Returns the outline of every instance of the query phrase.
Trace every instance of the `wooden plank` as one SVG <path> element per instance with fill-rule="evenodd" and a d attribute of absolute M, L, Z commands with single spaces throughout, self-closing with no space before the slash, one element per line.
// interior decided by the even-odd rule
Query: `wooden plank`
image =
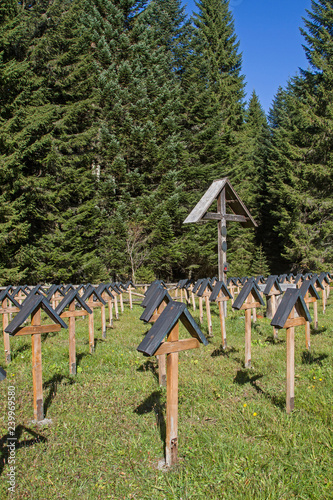
<path fill-rule="evenodd" d="M 58 324 L 53 324 L 49 325 L 42 325 L 38 326 L 38 325 L 27 326 L 22 328 L 16 333 L 15 332 L 15 336 L 30 335 L 42 334 L 54 332 L 58 332 L 61 330 L 61 326 Z"/>
<path fill-rule="evenodd" d="M 36 421 L 40 421 L 44 419 L 43 398 L 42 368 L 41 345 L 41 334 L 40 333 L 32 335 L 32 364 L 33 386 L 34 412 L 34 418 Z M 41 319 L 41 311 L 39 308 L 31 317 L 31 321 L 32 327 L 35 327 L 37 331 L 40 327 Z"/>
<path fill-rule="evenodd" d="M 226 178 L 222 179 L 213 181 L 213 182 L 194 208 L 184 221 L 184 224 L 188 223 L 197 222 L 202 218 L 222 190 L 226 183 L 227 179 Z"/>
<path fill-rule="evenodd" d="M 19 312 L 20 310 L 20 308 L 14 307 L 8 306 L 10 307 L 0 308 L 0 314 L 7 313 L 12 313 Z"/>
<path fill-rule="evenodd" d="M 76 375 L 76 349 L 75 328 L 75 317 L 72 313 L 79 312 L 85 312 L 86 314 L 86 311 L 75 311 L 75 304 L 73 300 L 69 305 L 69 310 L 68 312 L 72 314 L 69 318 L 69 371 L 70 375 Z"/>
<path fill-rule="evenodd" d="M 251 310 L 252 309 L 248 308 L 245 311 L 245 368 L 251 368 Z"/>
<path fill-rule="evenodd" d="M 286 378 L 286 411 L 288 414 L 292 412 L 294 408 L 294 374 L 295 370 L 294 365 L 294 328 L 287 328 L 286 332 L 287 348 L 287 355 Z"/>
<path fill-rule="evenodd" d="M 7 327 L 9 323 L 8 313 L 4 313 L 3 316 L 3 331 L 4 341 L 5 359 L 7 364 L 8 364 L 12 361 L 11 360 L 10 339 L 9 334 L 5 332 L 5 330 Z"/>
<path fill-rule="evenodd" d="M 304 325 L 306 324 L 306 322 L 305 318 L 301 317 L 297 317 L 299 318 L 291 318 L 287 320 L 284 326 L 284 328 L 289 328 Z"/>
<path fill-rule="evenodd" d="M 64 312 L 60 314 L 61 319 L 68 318 L 74 317 L 72 318 L 78 317 L 85 316 L 89 314 L 87 311 L 83 310 L 74 310 L 70 309 L 70 310 Z"/>
<path fill-rule="evenodd" d="M 199 348 L 200 344 L 198 340 L 195 338 L 190 338 L 188 339 L 183 339 L 175 342 L 171 341 L 163 342 L 158 349 L 155 354 L 159 356 L 163 354 L 167 354 L 175 352 L 179 352 L 192 349 Z"/>
<path fill-rule="evenodd" d="M 167 355 L 167 397 L 166 420 L 166 466 L 170 467 L 177 462 L 178 446 L 178 352 L 172 352 Z M 178 322 L 169 333 L 167 341 L 171 343 L 178 342 L 179 338 L 179 324 Z"/>
<path fill-rule="evenodd" d="M 245 310 L 248 309 L 261 307 L 263 305 L 259 302 L 247 302 L 249 303 L 244 303 L 240 308 L 241 310 Z"/>

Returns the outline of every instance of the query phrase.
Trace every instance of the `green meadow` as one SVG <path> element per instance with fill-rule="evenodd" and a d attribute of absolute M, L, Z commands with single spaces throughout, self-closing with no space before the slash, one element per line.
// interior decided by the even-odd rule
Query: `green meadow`
<path fill-rule="evenodd" d="M 7 498 L 9 470 L 7 441 L 8 423 L 7 395 L 9 386 L 15 387 L 16 407 L 15 493 L 9 493 L 10 498 L 39 500 L 64 499 L 125 499 L 150 500 L 175 499 L 310 500 L 333 499 L 333 299 L 330 295 L 325 315 L 319 311 L 319 328 L 311 331 L 311 352 L 306 351 L 304 327 L 295 328 L 295 410 L 288 416 L 285 410 L 286 344 L 285 330 L 279 330 L 279 341 L 273 341 L 271 322 L 259 311 L 257 322 L 252 324 L 252 369 L 244 369 L 244 313 L 233 311 L 229 303 L 226 322 L 228 347 L 226 351 L 221 350 L 221 338 L 217 305 L 212 305 L 213 334 L 207 347 L 179 353 L 179 463 L 169 470 L 157 467 L 164 454 L 166 403 L 166 389 L 159 387 L 156 357 L 148 358 L 137 352 L 137 347 L 150 327 L 139 320 L 142 310 L 137 302 L 131 311 L 127 303 L 113 329 L 108 328 L 106 340 L 102 340 L 100 312 L 95 309 L 95 354 L 89 354 L 88 318 L 76 318 L 77 376 L 69 376 L 68 347 L 68 330 L 42 336 L 42 352 L 45 416 L 52 421 L 46 426 L 34 425 L 30 336 L 11 338 L 12 362 L 6 369 L 8 378 L 0 383 L 1 420 L 0 498 Z M 191 314 L 199 323 L 199 311 L 189 307 Z M 3 349 L 0 356 L 0 366 L 6 366 Z M 201 330 L 207 334 L 207 322 L 205 317 Z M 180 333 L 183 338 L 188 334 L 181 324 Z"/>

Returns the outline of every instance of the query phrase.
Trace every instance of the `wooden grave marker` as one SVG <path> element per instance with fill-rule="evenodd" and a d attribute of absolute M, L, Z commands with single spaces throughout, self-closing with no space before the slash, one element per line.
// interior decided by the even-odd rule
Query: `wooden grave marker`
<path fill-rule="evenodd" d="M 228 270 L 227 257 L 227 229 L 226 224 L 230 221 L 234 221 L 238 222 L 244 227 L 252 228 L 258 226 L 249 211 L 232 186 L 228 178 L 222 178 L 214 181 L 185 220 L 183 224 L 192 223 L 197 223 L 201 221 L 214 221 L 218 223 L 218 277 L 219 281 L 227 282 L 227 274 Z M 208 211 L 215 201 L 217 201 L 217 213 L 213 213 Z"/>
<path fill-rule="evenodd" d="M 225 350 L 227 347 L 225 320 L 223 302 L 232 299 L 232 295 L 229 291 L 226 285 L 223 281 L 216 281 L 212 292 L 209 298 L 209 302 L 218 302 L 220 322 L 222 341 L 222 348 Z"/>
<path fill-rule="evenodd" d="M 37 422 L 44 420 L 43 395 L 42 370 L 41 334 L 60 331 L 61 328 L 68 328 L 64 322 L 52 308 L 46 298 L 42 294 L 36 294 L 30 294 L 25 300 L 20 310 L 6 328 L 6 332 L 13 336 L 27 335 L 31 335 L 32 347 L 32 369 L 33 377 L 34 417 Z M 41 309 L 47 314 L 55 324 L 41 325 Z M 29 316 L 31 316 L 31 326 L 22 326 Z"/>
<path fill-rule="evenodd" d="M 9 323 L 9 319 L 11 314 L 20 311 L 21 306 L 14 298 L 10 293 L 10 287 L 7 287 L 6 289 L 0 292 L 0 313 L 2 314 L 3 332 L 4 343 L 5 357 L 6 364 L 9 364 L 11 361 L 11 354 L 9 334 L 5 331 Z"/>
<path fill-rule="evenodd" d="M 103 299 L 105 301 L 105 305 L 103 304 L 102 303 L 101 310 L 101 316 L 102 334 L 102 338 L 106 339 L 106 327 L 107 329 L 106 320 L 106 315 L 105 306 L 107 303 L 108 304 L 109 312 L 109 326 L 113 327 L 112 308 L 112 301 L 114 298 L 114 296 L 111 291 L 109 286 L 103 283 L 102 283 L 97 286 L 97 291 Z"/>
<path fill-rule="evenodd" d="M 83 301 L 87 302 L 88 306 L 92 310 L 92 314 L 89 314 L 89 318 L 88 322 L 89 328 L 89 340 L 90 354 L 94 353 L 95 349 L 94 330 L 94 317 L 93 310 L 96 308 L 100 308 L 107 303 L 104 300 L 98 292 L 96 288 L 91 285 L 90 284 L 81 297 Z"/>
<path fill-rule="evenodd" d="M 295 393 L 294 389 L 295 367 L 295 357 L 294 353 L 295 349 L 294 332 L 294 328 L 312 321 L 311 317 L 305 302 L 300 293 L 300 289 L 287 289 L 273 319 L 271 325 L 279 329 L 284 328 L 286 329 L 287 344 L 286 383 L 286 412 L 289 413 L 294 410 L 294 401 Z"/>
<path fill-rule="evenodd" d="M 178 354 L 180 351 L 198 348 L 201 342 L 206 346 L 208 342 L 183 303 L 172 301 L 167 305 L 150 330 L 137 348 L 137 350 L 148 356 L 167 354 L 167 397 L 166 420 L 166 436 L 165 459 L 166 466 L 170 467 L 177 462 L 178 446 Z M 179 319 L 193 338 L 179 340 Z M 167 341 L 163 342 L 165 337 L 167 337 Z"/>
<path fill-rule="evenodd" d="M 318 325 L 317 299 L 319 301 L 319 295 L 313 284 L 311 280 L 307 280 L 302 283 L 302 286 L 299 288 L 300 294 L 309 309 L 309 304 L 313 303 L 314 315 L 314 323 Z M 306 321 L 305 325 L 305 329 L 306 347 L 309 351 L 311 346 L 310 329 L 310 322 Z"/>
<path fill-rule="evenodd" d="M 172 299 L 167 290 L 160 285 L 157 289 L 155 288 L 154 295 L 150 295 L 150 300 L 146 305 L 145 309 L 140 318 L 143 321 L 147 323 L 149 322 L 152 323 L 156 321 L 163 311 L 167 305 Z M 155 356 L 157 357 L 159 374 L 159 386 L 166 386 L 166 355 L 164 354 Z"/>
<path fill-rule="evenodd" d="M 240 292 L 236 299 L 232 305 L 233 308 L 237 310 L 245 310 L 245 368 L 251 368 L 251 309 L 261 307 L 265 305 L 260 293 L 254 281 L 248 281 L 243 287 Z"/>
<path fill-rule="evenodd" d="M 199 299 L 199 310 L 200 322 L 202 325 L 203 319 L 203 299 L 205 300 L 205 304 L 207 317 L 208 329 L 209 335 L 212 336 L 212 322 L 211 315 L 209 298 L 211 294 L 213 289 L 209 278 L 202 281 L 198 291 L 197 290 L 197 295 Z"/>
<path fill-rule="evenodd" d="M 278 280 L 278 276 L 272 275 L 267 278 L 266 284 L 264 286 L 263 293 L 266 297 L 267 306 L 266 311 L 266 317 L 270 319 L 274 317 L 277 307 L 279 298 L 282 297 L 283 292 L 282 291 L 280 284 Z M 273 326 L 273 337 L 276 341 L 278 338 L 277 330 Z"/>
<path fill-rule="evenodd" d="M 69 289 L 69 290 L 63 299 L 58 305 L 56 309 L 56 313 L 63 319 L 68 318 L 69 320 L 69 371 L 70 375 L 76 375 L 77 370 L 76 361 L 76 352 L 75 329 L 75 318 L 85 316 L 89 314 L 93 314 L 93 312 L 88 306 L 82 299 L 79 294 L 79 290 Z M 76 303 L 81 309 L 76 309 Z M 68 307 L 67 311 L 64 310 Z"/>

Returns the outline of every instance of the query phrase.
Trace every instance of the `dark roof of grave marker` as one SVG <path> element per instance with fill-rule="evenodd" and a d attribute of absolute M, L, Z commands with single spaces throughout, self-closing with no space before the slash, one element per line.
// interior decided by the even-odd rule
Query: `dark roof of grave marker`
<path fill-rule="evenodd" d="M 125 285 L 125 289 L 127 290 L 129 286 L 131 286 L 135 288 L 137 288 L 136 285 L 131 281 L 133 280 L 128 280 L 126 284 Z"/>
<path fill-rule="evenodd" d="M 73 299 L 75 301 L 84 309 L 90 314 L 93 312 L 83 299 L 79 296 L 78 290 L 72 289 L 74 290 L 69 290 L 65 296 L 62 300 L 58 305 L 55 310 L 58 315 L 61 315 L 64 310 L 69 304 L 73 302 Z"/>
<path fill-rule="evenodd" d="M 111 291 L 109 286 L 106 284 L 102 283 L 98 285 L 96 289 L 102 295 L 105 291 L 111 298 L 115 298 L 114 297 Z"/>
<path fill-rule="evenodd" d="M 329 283 L 329 279 L 327 274 L 326 272 L 322 272 L 318 277 L 318 278 L 321 282 L 324 281 L 327 283 Z"/>
<path fill-rule="evenodd" d="M 203 294 L 207 288 L 211 291 L 213 289 L 209 278 L 206 278 L 201 282 L 199 290 L 197 292 L 197 296 L 202 298 Z"/>
<path fill-rule="evenodd" d="M 243 287 L 232 305 L 233 308 L 239 310 L 242 306 L 249 295 L 251 293 L 253 294 L 255 298 L 260 304 L 264 306 L 265 304 L 261 296 L 256 284 L 253 280 L 249 280 Z"/>
<path fill-rule="evenodd" d="M 90 285 L 89 288 L 86 289 L 85 292 L 81 298 L 85 301 L 91 297 L 91 295 L 94 295 L 104 306 L 106 303 L 97 290 L 94 286 Z"/>
<path fill-rule="evenodd" d="M 312 320 L 309 311 L 303 298 L 300 293 L 300 289 L 295 288 L 291 290 L 291 288 L 286 290 L 271 322 L 271 326 L 279 328 L 283 328 L 294 306 L 296 306 L 297 303 L 302 310 L 302 315 L 307 321 L 311 322 Z"/>
<path fill-rule="evenodd" d="M 184 303 L 172 301 L 168 304 L 137 348 L 138 351 L 150 356 L 154 355 L 166 336 L 167 336 L 179 320 L 181 321 L 190 334 L 206 346 L 209 343 L 187 309 Z"/>
<path fill-rule="evenodd" d="M 199 288 L 201 284 L 204 280 L 205 279 L 201 278 L 199 279 L 198 279 L 194 285 L 193 289 L 192 290 L 193 293 L 196 293 Z"/>
<path fill-rule="evenodd" d="M 322 281 L 319 279 L 317 275 L 313 276 L 310 280 L 314 285 L 315 286 L 320 287 L 318 288 L 324 289 L 324 286 L 322 285 Z"/>
<path fill-rule="evenodd" d="M 206 214 L 210 207 L 220 194 L 223 189 L 225 189 L 226 195 L 226 205 L 229 206 L 233 213 L 244 217 L 244 219 L 241 223 L 243 227 L 257 227 L 257 225 L 250 213 L 232 186 L 228 178 L 214 180 L 213 182 L 187 217 L 184 222 L 184 224 L 198 222 L 204 219 Z"/>
<path fill-rule="evenodd" d="M 318 301 L 320 299 L 319 295 L 313 284 L 310 280 L 305 280 L 307 281 L 304 281 L 299 289 L 300 295 L 300 296 L 304 298 L 306 293 L 309 291 L 309 292 L 311 295 L 316 297 Z"/>
<path fill-rule="evenodd" d="M 27 319 L 30 315 L 35 313 L 41 307 L 47 315 L 56 323 L 60 324 L 63 328 L 67 328 L 66 324 L 51 306 L 47 300 L 43 295 L 39 294 L 31 294 L 25 300 L 22 305 L 21 309 L 7 327 L 5 331 L 11 335 L 14 335 L 20 330 L 21 326 Z"/>
<path fill-rule="evenodd" d="M 59 285 L 53 285 L 53 289 L 52 286 L 49 290 L 47 295 L 46 296 L 47 300 L 51 301 L 50 300 L 54 294 L 58 292 L 63 296 L 65 296 L 65 292 L 63 291 Z"/>
<path fill-rule="evenodd" d="M 266 286 L 263 292 L 264 295 L 270 295 L 271 290 L 274 285 L 278 291 L 282 292 L 279 281 L 278 280 L 278 276 L 276 275 L 272 275 L 268 277 L 266 281 Z"/>
<path fill-rule="evenodd" d="M 154 313 L 155 310 L 160 306 L 162 302 L 164 302 L 168 303 L 172 301 L 172 299 L 168 292 L 165 288 L 161 287 L 157 289 L 155 294 L 151 296 L 140 318 L 140 320 L 144 321 L 145 322 L 149 322 Z"/>
<path fill-rule="evenodd" d="M 143 300 L 140 305 L 144 308 L 149 304 L 149 302 L 154 295 L 154 294 L 158 293 L 159 290 L 165 290 L 165 289 L 161 284 L 157 283 L 150 285 L 150 286 L 146 292 Z"/>
<path fill-rule="evenodd" d="M 295 276 L 294 283 L 296 284 L 301 280 L 303 283 L 304 279 L 305 279 L 303 274 L 299 273 Z"/>
<path fill-rule="evenodd" d="M 3 381 L 6 377 L 6 372 L 1 366 L 0 368 L 0 381 Z"/>
<path fill-rule="evenodd" d="M 16 300 L 13 295 L 12 296 L 9 292 L 9 287 L 6 288 L 6 289 L 0 292 L 0 302 L 4 301 L 6 298 L 11 301 L 14 306 L 20 308 L 21 308 L 21 306 Z"/>
<path fill-rule="evenodd" d="M 224 281 L 216 281 L 212 292 L 209 299 L 212 302 L 216 301 L 217 298 L 220 292 L 222 292 L 222 294 L 225 298 L 226 295 L 229 299 L 232 299 L 232 296 L 227 287 Z"/>

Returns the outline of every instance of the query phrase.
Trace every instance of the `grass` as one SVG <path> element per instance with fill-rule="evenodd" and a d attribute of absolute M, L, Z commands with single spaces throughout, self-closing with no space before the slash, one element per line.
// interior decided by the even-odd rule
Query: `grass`
<path fill-rule="evenodd" d="M 244 312 L 233 312 L 229 306 L 226 323 L 228 347 L 226 353 L 222 350 L 217 306 L 212 306 L 213 334 L 207 347 L 179 353 L 179 464 L 169 471 L 158 470 L 157 463 L 163 456 L 165 433 L 165 412 L 166 390 L 159 387 L 155 357 L 145 358 L 135 350 L 148 329 L 139 319 L 142 309 L 136 304 L 131 312 L 127 304 L 114 329 L 108 329 L 106 341 L 102 340 L 99 313 L 95 311 L 96 352 L 89 355 L 87 318 L 76 320 L 78 375 L 69 377 L 68 354 L 68 331 L 43 336 L 42 351 L 45 414 L 53 423 L 42 428 L 32 423 L 33 411 L 30 337 L 11 338 L 13 362 L 7 367 L 7 379 L 0 383 L 2 455 L 0 459 L 0 498 L 6 498 L 9 467 L 7 460 L 7 390 L 9 385 L 16 387 L 16 488 L 12 498 L 40 500 L 63 499 L 154 499 L 230 499 L 234 500 L 333 499 L 333 441 L 332 424 L 333 402 L 333 298 L 329 297 L 326 315 L 319 314 L 319 329 L 311 332 L 311 353 L 305 351 L 304 327 L 296 327 L 295 366 L 295 411 L 288 416 L 285 411 L 285 377 L 286 355 L 285 330 L 280 330 L 278 343 L 273 341 L 270 320 L 260 317 L 252 327 L 252 369 L 244 369 Z M 4 352 L 0 357 L 0 365 L 5 367 Z M 199 312 L 190 310 L 197 322 Z M 207 334 L 207 325 L 205 321 L 201 329 Z"/>

